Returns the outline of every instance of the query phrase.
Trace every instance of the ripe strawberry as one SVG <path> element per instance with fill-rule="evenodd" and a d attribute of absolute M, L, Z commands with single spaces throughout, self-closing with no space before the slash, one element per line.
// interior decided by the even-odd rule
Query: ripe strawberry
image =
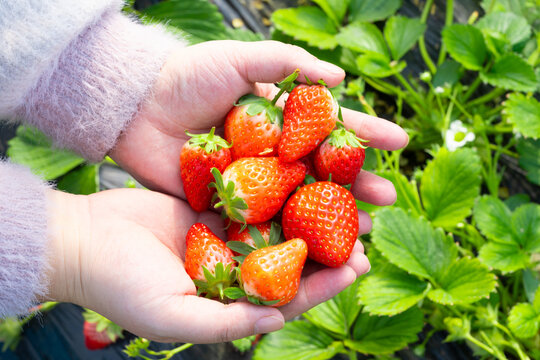
<path fill-rule="evenodd" d="M 348 190 L 341 186 L 331 182 L 324 181 L 306 185 L 298 190 L 287 202 L 283 211 L 282 223 L 285 239 L 301 238 L 306 241 L 308 248 L 308 256 L 312 259 L 328 266 L 335 267 L 342 265 L 348 260 L 358 235 L 359 224 L 358 219 L 358 213 L 354 197 Z"/>
<path fill-rule="evenodd" d="M 240 269 L 240 281 L 243 292 L 247 296 L 249 301 L 257 304 L 270 305 L 276 307 L 282 306 L 290 302 L 295 296 L 299 287 L 301 274 L 307 255 L 307 247 L 305 242 L 301 239 L 292 239 L 283 243 L 254 251 L 247 256 Z"/>
<path fill-rule="evenodd" d="M 122 334 L 123 330 L 122 328 L 99 314 L 87 309 L 82 313 L 84 320 L 83 329 L 83 333 L 86 347 L 91 350 L 95 350 L 102 349 L 111 344 L 117 341 L 118 338 L 123 338 Z"/>
<path fill-rule="evenodd" d="M 362 140 L 357 137 L 353 130 L 349 130 L 341 128 L 333 131 L 325 141 L 315 150 L 314 157 L 314 165 L 318 179 L 323 181 L 329 179 L 331 173 L 331 181 L 341 185 L 353 184 L 363 165 L 365 157 L 365 146 L 360 142 L 365 140 Z"/>
<path fill-rule="evenodd" d="M 223 139 L 219 136 L 214 134 L 215 128 L 211 129 L 210 133 L 193 135 L 187 132 L 192 138 L 186 142 L 182 148 L 180 156 L 180 170 L 185 194 L 188 201 L 192 208 L 196 211 L 201 212 L 209 208 L 215 190 L 207 186 L 214 180 L 210 170 L 215 167 L 222 172 L 231 162 L 230 145 Z"/>
<path fill-rule="evenodd" d="M 237 160 L 230 164 L 222 174 L 216 169 L 212 169 L 216 182 L 210 185 L 217 188 L 217 195 L 221 201 L 216 204 L 216 208 L 223 206 L 226 214 L 234 221 L 243 223 L 252 224 L 264 222 L 272 218 L 282 206 L 290 193 L 301 183 L 305 176 L 305 167 L 301 162 L 283 163 L 276 157 L 270 157 L 256 158 L 252 157 Z"/>
<path fill-rule="evenodd" d="M 282 135 L 278 150 L 280 159 L 286 162 L 290 162 L 304 157 L 314 149 L 330 134 L 334 127 L 338 118 L 339 105 L 325 85 L 311 85 L 301 84 L 294 88 L 286 101 L 283 113 L 284 122 Z"/>
<path fill-rule="evenodd" d="M 243 226 L 239 223 L 235 222 L 231 222 L 227 230 L 227 243 L 231 241 L 235 241 L 242 242 L 254 248 L 257 248 L 254 237 L 250 232 L 250 227 L 242 229 Z M 267 221 L 262 223 L 256 224 L 252 224 L 258 231 L 264 242 L 268 244 L 270 237 L 270 232 L 272 224 L 271 221 Z"/>
<path fill-rule="evenodd" d="M 232 251 L 226 246 L 225 242 L 220 239 L 204 224 L 200 223 L 195 223 L 189 230 L 186 236 L 186 251 L 185 268 L 188 275 L 192 278 L 198 289 L 198 294 L 206 293 L 206 297 L 211 298 L 218 296 L 223 299 L 223 290 L 231 285 L 235 279 L 232 270 L 236 264 L 234 260 Z"/>
<path fill-rule="evenodd" d="M 228 229 L 228 237 L 227 246 L 237 255 L 233 258 L 240 263 L 244 262 L 245 257 L 253 251 L 266 247 L 276 245 L 281 242 L 281 226 L 274 222 L 269 221 L 262 223 L 253 225 L 249 225 L 245 228 L 237 222 L 231 222 L 231 225 Z"/>

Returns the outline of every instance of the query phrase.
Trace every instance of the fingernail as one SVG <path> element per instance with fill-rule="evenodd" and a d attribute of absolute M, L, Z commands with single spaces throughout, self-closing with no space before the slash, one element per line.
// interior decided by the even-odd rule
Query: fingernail
<path fill-rule="evenodd" d="M 257 334 L 267 333 L 279 330 L 283 327 L 284 323 L 283 319 L 273 316 L 266 316 L 256 321 L 254 328 L 254 333 Z"/>
<path fill-rule="evenodd" d="M 325 61 L 319 60 L 319 62 L 318 67 L 328 73 L 333 74 L 342 74 L 343 72 L 343 70 L 339 67 L 331 63 Z"/>

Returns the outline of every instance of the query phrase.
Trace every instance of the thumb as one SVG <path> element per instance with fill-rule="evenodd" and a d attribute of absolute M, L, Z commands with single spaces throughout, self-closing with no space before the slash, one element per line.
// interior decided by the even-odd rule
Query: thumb
<path fill-rule="evenodd" d="M 233 50 L 231 61 L 246 82 L 253 83 L 257 82 L 264 83 L 274 83 L 282 80 L 297 69 L 300 70 L 298 81 L 304 81 L 306 75 L 313 82 L 323 79 L 330 87 L 338 85 L 345 78 L 345 72 L 339 67 L 327 62 L 320 60 L 305 50 L 300 47 L 275 41 L 261 41 L 257 42 L 236 42 L 227 48 Z"/>
<path fill-rule="evenodd" d="M 254 305 L 249 303 L 239 302 L 226 305 L 216 301 L 191 295 L 179 297 L 172 297 L 162 311 L 168 315 L 164 321 L 168 322 L 161 327 L 169 333 L 160 335 L 160 341 L 174 342 L 178 341 L 196 343 L 216 343 L 234 340 L 256 334 L 272 332 L 281 329 L 284 325 L 284 318 L 280 311 L 274 308 Z"/>

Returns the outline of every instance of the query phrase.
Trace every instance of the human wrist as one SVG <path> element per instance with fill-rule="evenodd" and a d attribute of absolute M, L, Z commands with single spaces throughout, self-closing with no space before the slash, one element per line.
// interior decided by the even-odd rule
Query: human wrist
<path fill-rule="evenodd" d="M 48 215 L 48 227 L 49 249 L 48 254 L 50 267 L 47 274 L 49 285 L 47 293 L 41 300 L 47 300 L 69 302 L 80 304 L 84 302 L 80 262 L 83 246 L 90 233 L 90 222 L 88 198 L 86 196 L 74 195 L 54 190 L 48 190 L 46 196 Z"/>

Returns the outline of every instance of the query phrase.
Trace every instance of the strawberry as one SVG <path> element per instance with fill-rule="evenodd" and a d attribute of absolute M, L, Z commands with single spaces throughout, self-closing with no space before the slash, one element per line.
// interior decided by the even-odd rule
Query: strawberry
<path fill-rule="evenodd" d="M 281 226 L 274 222 L 268 221 L 263 223 L 252 225 L 248 225 L 246 230 L 239 223 L 231 222 L 231 225 L 228 229 L 228 239 L 227 246 L 237 255 L 233 258 L 240 263 L 242 263 L 247 255 L 253 251 L 266 247 L 276 245 L 281 242 Z"/>
<path fill-rule="evenodd" d="M 257 248 L 254 237 L 251 233 L 250 228 L 252 227 L 256 228 L 259 234 L 262 238 L 265 243 L 268 243 L 270 238 L 270 232 L 272 223 L 271 221 L 267 221 L 262 223 L 252 225 L 247 228 L 242 229 L 242 224 L 235 222 L 231 222 L 229 227 L 227 229 L 227 237 L 228 243 L 231 241 L 235 241 L 244 243 L 254 248 Z"/>
<path fill-rule="evenodd" d="M 212 128 L 208 134 L 201 134 L 193 135 L 186 132 L 192 138 L 186 142 L 182 148 L 180 156 L 180 173 L 186 197 L 190 205 L 195 211 L 202 212 L 209 208 L 215 190 L 207 186 L 213 181 L 213 177 L 210 171 L 213 168 L 223 171 L 231 162 L 230 145 L 223 139 L 219 136 L 214 134 L 215 128 Z"/>
<path fill-rule="evenodd" d="M 235 281 L 233 269 L 236 264 L 234 260 L 232 251 L 226 246 L 225 242 L 218 238 L 205 224 L 199 223 L 195 223 L 189 230 L 186 236 L 186 244 L 185 267 L 187 273 L 193 280 L 198 289 L 198 294 L 204 293 L 209 298 L 213 298 L 218 297 L 224 299 L 223 290 L 231 285 Z"/>
<path fill-rule="evenodd" d="M 246 257 L 240 268 L 240 281 L 241 289 L 236 289 L 235 293 L 230 292 L 233 298 L 237 298 L 243 296 L 247 296 L 248 300 L 256 304 L 269 305 L 276 307 L 282 306 L 290 302 L 295 296 L 299 287 L 301 274 L 307 255 L 307 247 L 305 242 L 301 239 L 292 239 L 283 243 L 253 251 Z"/>
<path fill-rule="evenodd" d="M 287 202 L 283 210 L 282 223 L 285 239 L 300 238 L 306 241 L 308 248 L 308 255 L 311 259 L 331 267 L 336 267 L 345 263 L 349 258 L 358 235 L 359 224 L 358 219 L 358 213 L 354 197 L 348 190 L 341 186 L 331 182 L 323 181 L 306 185 L 299 189 Z"/>
<path fill-rule="evenodd" d="M 365 140 L 358 139 L 353 130 L 348 130 L 342 127 L 333 131 L 323 143 L 315 150 L 314 157 L 314 165 L 318 180 L 327 180 L 331 177 L 331 181 L 341 185 L 353 184 L 363 165 L 365 157 L 365 146 L 360 142 Z"/>
<path fill-rule="evenodd" d="M 306 168 L 301 162 L 282 163 L 277 157 L 264 157 L 260 158 L 243 158 L 232 162 L 222 174 L 216 169 L 211 169 L 216 181 L 210 185 L 217 188 L 217 196 L 221 200 L 214 206 L 218 208 L 223 206 L 226 214 L 233 221 L 250 224 L 265 222 L 273 217 L 283 205 L 288 195 L 304 180 Z"/>
<path fill-rule="evenodd" d="M 123 338 L 122 334 L 123 330 L 122 328 L 99 314 L 87 309 L 82 314 L 84 319 L 83 328 L 83 333 L 86 347 L 91 350 L 103 349 L 109 345 L 116 342 L 118 338 Z"/>
<path fill-rule="evenodd" d="M 280 158 L 287 163 L 301 158 L 307 155 L 314 149 L 330 134 L 334 127 L 338 118 L 339 105 L 325 85 L 316 85 L 302 84 L 295 87 L 290 94 L 285 104 L 283 112 L 284 123 L 283 124 L 283 130 L 278 150 Z"/>

